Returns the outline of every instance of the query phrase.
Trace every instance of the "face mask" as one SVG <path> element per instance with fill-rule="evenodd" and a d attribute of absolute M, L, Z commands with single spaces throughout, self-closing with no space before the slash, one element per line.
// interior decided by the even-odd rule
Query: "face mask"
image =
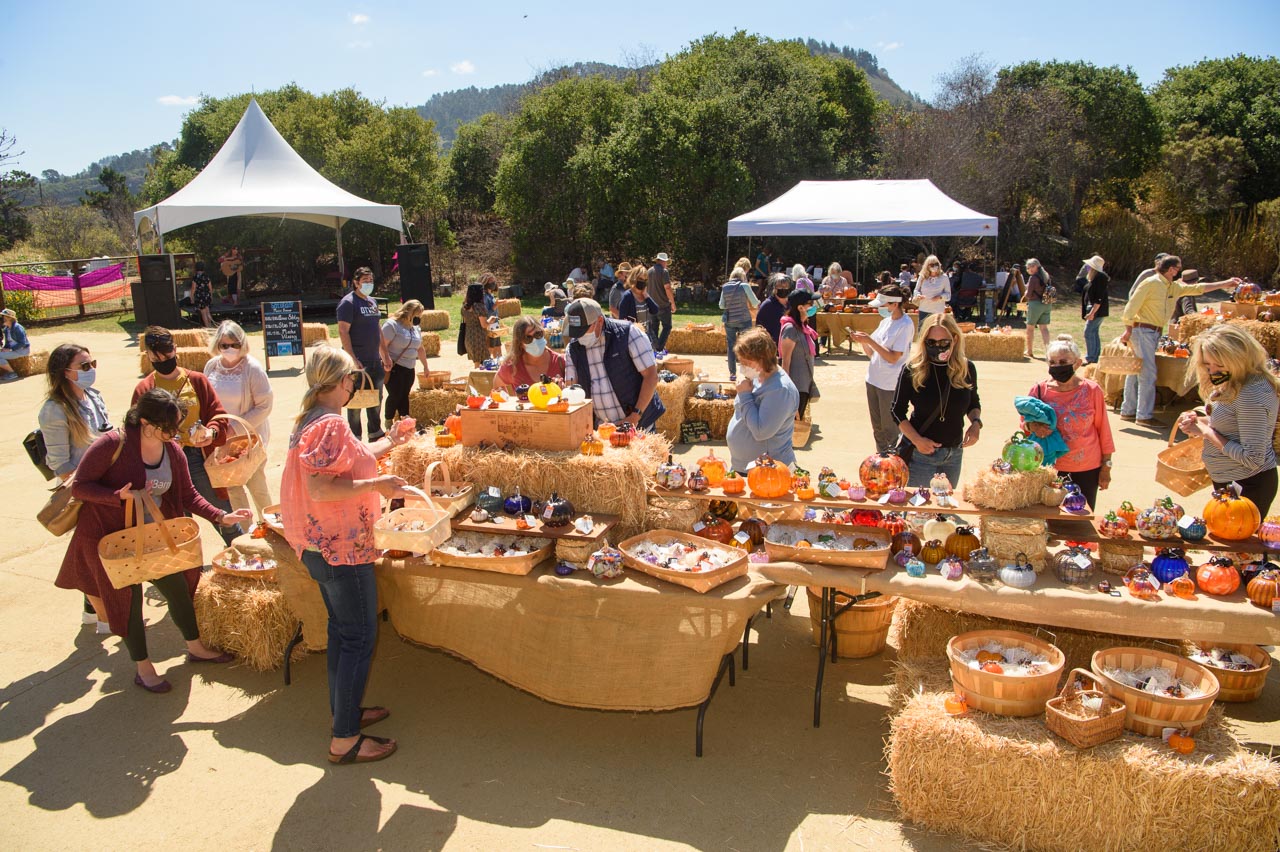
<path fill-rule="evenodd" d="M 367 297 L 371 295 L 374 289 L 374 282 L 367 282 L 360 285 L 360 290 L 363 295 Z"/>
<path fill-rule="evenodd" d="M 945 364 L 949 360 L 951 347 L 951 341 L 938 341 L 928 340 L 925 345 L 928 359 L 935 364 Z"/>
<path fill-rule="evenodd" d="M 75 378 L 75 384 L 82 389 L 89 389 L 94 385 L 96 378 L 96 369 L 91 369 L 78 372 Z"/>
<path fill-rule="evenodd" d="M 881 318 L 889 318 L 892 314 L 892 309 L 884 307 L 881 307 L 876 310 Z"/>
<path fill-rule="evenodd" d="M 176 354 L 163 360 L 153 362 L 153 367 L 158 374 L 163 376 L 172 374 L 176 369 L 178 365 L 178 360 Z"/>
<path fill-rule="evenodd" d="M 1049 366 L 1048 371 L 1051 378 L 1060 383 L 1063 383 L 1070 380 L 1075 375 L 1075 369 L 1074 365 L 1068 364 L 1057 364 Z"/>
<path fill-rule="evenodd" d="M 581 344 L 587 349 L 595 348 L 603 344 L 603 336 L 602 332 L 593 332 L 589 331 L 580 338 Z"/>
<path fill-rule="evenodd" d="M 1228 371 L 1223 371 L 1221 372 L 1209 373 L 1208 378 L 1211 384 L 1215 386 L 1220 386 L 1231 380 L 1231 373 Z"/>
<path fill-rule="evenodd" d="M 546 348 L 546 342 L 545 338 L 537 338 L 532 341 L 526 343 L 525 347 L 526 353 L 534 357 L 540 357 L 544 352 Z"/>
<path fill-rule="evenodd" d="M 806 316 L 812 317 L 816 315 L 818 311 L 818 306 L 815 304 L 811 304 L 807 309 Z"/>
<path fill-rule="evenodd" d="M 760 372 L 758 368 L 748 366 L 744 364 L 739 364 L 739 370 L 745 378 L 753 382 L 759 381 L 760 376 Z"/>
<path fill-rule="evenodd" d="M 785 301 L 790 291 L 781 289 L 776 291 L 775 292 L 775 297 L 780 301 Z"/>
<path fill-rule="evenodd" d="M 415 316 L 412 320 L 412 325 L 416 326 L 420 326 L 421 320 L 421 316 Z"/>

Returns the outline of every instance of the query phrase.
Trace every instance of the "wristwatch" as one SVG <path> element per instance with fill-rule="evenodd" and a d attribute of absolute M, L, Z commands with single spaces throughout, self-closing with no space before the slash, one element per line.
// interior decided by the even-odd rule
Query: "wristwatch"
<path fill-rule="evenodd" d="M 1110 458 L 1102 462 L 1102 466 L 1109 469 L 1113 467 L 1113 462 Z"/>
<path fill-rule="evenodd" d="M 983 425 L 981 418 L 970 418 L 970 423 L 972 424 Z"/>

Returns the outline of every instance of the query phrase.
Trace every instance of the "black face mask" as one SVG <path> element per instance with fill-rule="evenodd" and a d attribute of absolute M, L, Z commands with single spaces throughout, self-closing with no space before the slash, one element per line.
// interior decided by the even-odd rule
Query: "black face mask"
<path fill-rule="evenodd" d="M 1220 386 L 1231 380 L 1231 373 L 1228 371 L 1221 371 L 1223 372 L 1209 373 L 1208 378 L 1211 384 L 1215 386 Z"/>
<path fill-rule="evenodd" d="M 1068 364 L 1057 364 L 1055 365 L 1050 365 L 1048 369 L 1049 374 L 1056 382 L 1063 383 L 1070 380 L 1075 375 L 1075 369 L 1074 365 Z"/>
<path fill-rule="evenodd" d="M 780 301 L 785 301 L 789 294 L 789 290 L 776 290 L 775 293 L 775 297 Z"/>
<path fill-rule="evenodd" d="M 163 360 L 153 362 L 153 367 L 158 374 L 163 376 L 172 374 L 176 369 L 178 365 L 178 360 L 175 353 Z"/>
<path fill-rule="evenodd" d="M 927 357 L 933 364 L 942 364 L 946 362 L 946 353 L 948 353 L 952 345 L 950 341 L 939 341 L 927 340 L 925 344 Z"/>
<path fill-rule="evenodd" d="M 421 316 L 415 316 L 412 320 L 412 324 L 415 326 L 419 326 L 421 322 Z"/>

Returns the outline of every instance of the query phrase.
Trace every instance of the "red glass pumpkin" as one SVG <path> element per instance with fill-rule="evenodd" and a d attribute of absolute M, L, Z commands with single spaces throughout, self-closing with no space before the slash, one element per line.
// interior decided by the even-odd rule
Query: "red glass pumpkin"
<path fill-rule="evenodd" d="M 882 524 L 883 514 L 879 509 L 853 509 L 851 516 L 851 524 L 859 526 L 877 527 Z"/>
<path fill-rule="evenodd" d="M 860 465 L 859 476 L 862 485 L 866 487 L 868 498 L 877 499 L 893 488 L 904 488 L 907 484 L 909 471 L 905 462 L 897 455 L 890 452 L 869 455 Z"/>
<path fill-rule="evenodd" d="M 618 448 L 628 447 L 630 444 L 634 435 L 634 427 L 628 422 L 623 422 L 616 427 L 609 439 L 613 447 Z"/>
<path fill-rule="evenodd" d="M 891 537 L 895 536 L 899 533 L 908 529 L 908 524 L 904 514 L 899 512 L 889 512 L 881 521 L 880 525 Z"/>
<path fill-rule="evenodd" d="M 695 533 L 701 537 L 727 544 L 732 540 L 734 533 L 729 523 L 723 519 L 708 513 L 701 518 L 701 528 L 695 527 Z"/>
<path fill-rule="evenodd" d="M 1251 500 L 1235 493 L 1234 489 L 1229 486 L 1214 491 L 1203 513 L 1205 522 L 1210 533 L 1216 537 L 1225 541 L 1239 541 L 1251 537 L 1258 528 L 1261 521 L 1260 513 L 1257 507 Z"/>
<path fill-rule="evenodd" d="M 1224 556 L 1214 556 L 1196 570 L 1196 581 L 1201 591 L 1207 594 L 1218 596 L 1230 595 L 1240 587 L 1240 577 L 1231 559 Z"/>

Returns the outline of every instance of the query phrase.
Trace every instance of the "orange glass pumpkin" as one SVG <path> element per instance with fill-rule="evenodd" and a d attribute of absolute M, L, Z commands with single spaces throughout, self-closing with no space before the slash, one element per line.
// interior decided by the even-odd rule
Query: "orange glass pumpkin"
<path fill-rule="evenodd" d="M 458 440 L 462 440 L 462 420 L 460 414 L 455 413 L 445 418 L 444 425 Z"/>
<path fill-rule="evenodd" d="M 905 462 L 897 454 L 887 452 L 870 455 L 860 464 L 859 477 L 862 485 L 866 487 L 868 498 L 877 499 L 893 488 L 904 488 L 907 484 L 909 471 Z"/>
<path fill-rule="evenodd" d="M 468 408 L 473 410 L 480 409 L 486 401 L 486 397 L 481 395 L 471 394 L 466 397 L 466 403 Z"/>
<path fill-rule="evenodd" d="M 1280 572 L 1270 569 L 1265 569 L 1249 582 L 1246 591 L 1247 596 L 1253 605 L 1266 609 L 1274 609 L 1274 604 L 1280 589 Z"/>
<path fill-rule="evenodd" d="M 1240 577 L 1231 559 L 1224 556 L 1214 556 L 1196 570 L 1196 581 L 1201 591 L 1207 594 L 1218 596 L 1225 596 L 1233 593 L 1240 587 Z"/>
<path fill-rule="evenodd" d="M 581 454 L 585 456 L 603 456 L 604 443 L 593 433 L 588 433 L 581 443 L 580 448 Z"/>
<path fill-rule="evenodd" d="M 800 500 L 812 500 L 816 498 L 816 490 L 810 485 L 805 485 L 795 489 L 795 497 Z"/>
<path fill-rule="evenodd" d="M 947 714 L 952 716 L 959 715 L 966 713 L 969 709 L 965 698 L 961 695 L 957 693 L 947 697 L 944 702 L 944 709 Z"/>
<path fill-rule="evenodd" d="M 962 526 L 957 528 L 956 532 L 951 534 L 945 541 L 944 546 L 946 553 L 962 560 L 968 557 L 970 552 L 980 547 L 981 543 L 971 527 Z"/>
<path fill-rule="evenodd" d="M 1225 541 L 1239 541 L 1251 537 L 1260 525 L 1261 517 L 1258 508 L 1251 500 L 1235 493 L 1234 489 L 1229 486 L 1214 491 L 1203 513 L 1204 520 L 1210 534 Z"/>
<path fill-rule="evenodd" d="M 727 471 L 727 463 L 715 454 L 712 448 L 706 456 L 698 460 L 697 464 L 711 487 L 719 486 L 724 479 Z"/>
<path fill-rule="evenodd" d="M 616 426 L 609 439 L 612 447 L 621 448 L 628 447 L 631 443 L 634 432 L 634 428 L 629 422 L 625 422 Z"/>
<path fill-rule="evenodd" d="M 777 462 L 765 453 L 760 456 L 748 474 L 747 483 L 754 496 L 765 498 L 777 498 L 787 495 L 791 488 L 792 475 L 787 466 Z"/>
<path fill-rule="evenodd" d="M 438 428 L 435 434 L 434 439 L 435 446 L 439 448 L 448 448 L 453 447 L 457 444 L 457 439 L 452 432 L 443 426 Z"/>
<path fill-rule="evenodd" d="M 1195 739 L 1185 730 L 1181 730 L 1170 735 L 1168 742 L 1171 749 L 1180 754 L 1189 754 L 1195 751 Z"/>
<path fill-rule="evenodd" d="M 616 430 L 615 424 L 611 423 L 602 423 L 596 430 L 601 440 L 609 440 Z"/>
<path fill-rule="evenodd" d="M 1130 528 L 1136 527 L 1137 511 L 1130 501 L 1123 501 L 1117 509 L 1116 513 L 1120 518 L 1124 519 Z"/>
<path fill-rule="evenodd" d="M 545 410 L 551 413 L 566 413 L 569 409 L 569 402 L 562 396 L 554 399 L 546 405 Z"/>
<path fill-rule="evenodd" d="M 746 480 L 735 472 L 731 471 L 726 477 L 721 484 L 724 495 L 740 495 L 744 493 L 746 488 Z"/>

